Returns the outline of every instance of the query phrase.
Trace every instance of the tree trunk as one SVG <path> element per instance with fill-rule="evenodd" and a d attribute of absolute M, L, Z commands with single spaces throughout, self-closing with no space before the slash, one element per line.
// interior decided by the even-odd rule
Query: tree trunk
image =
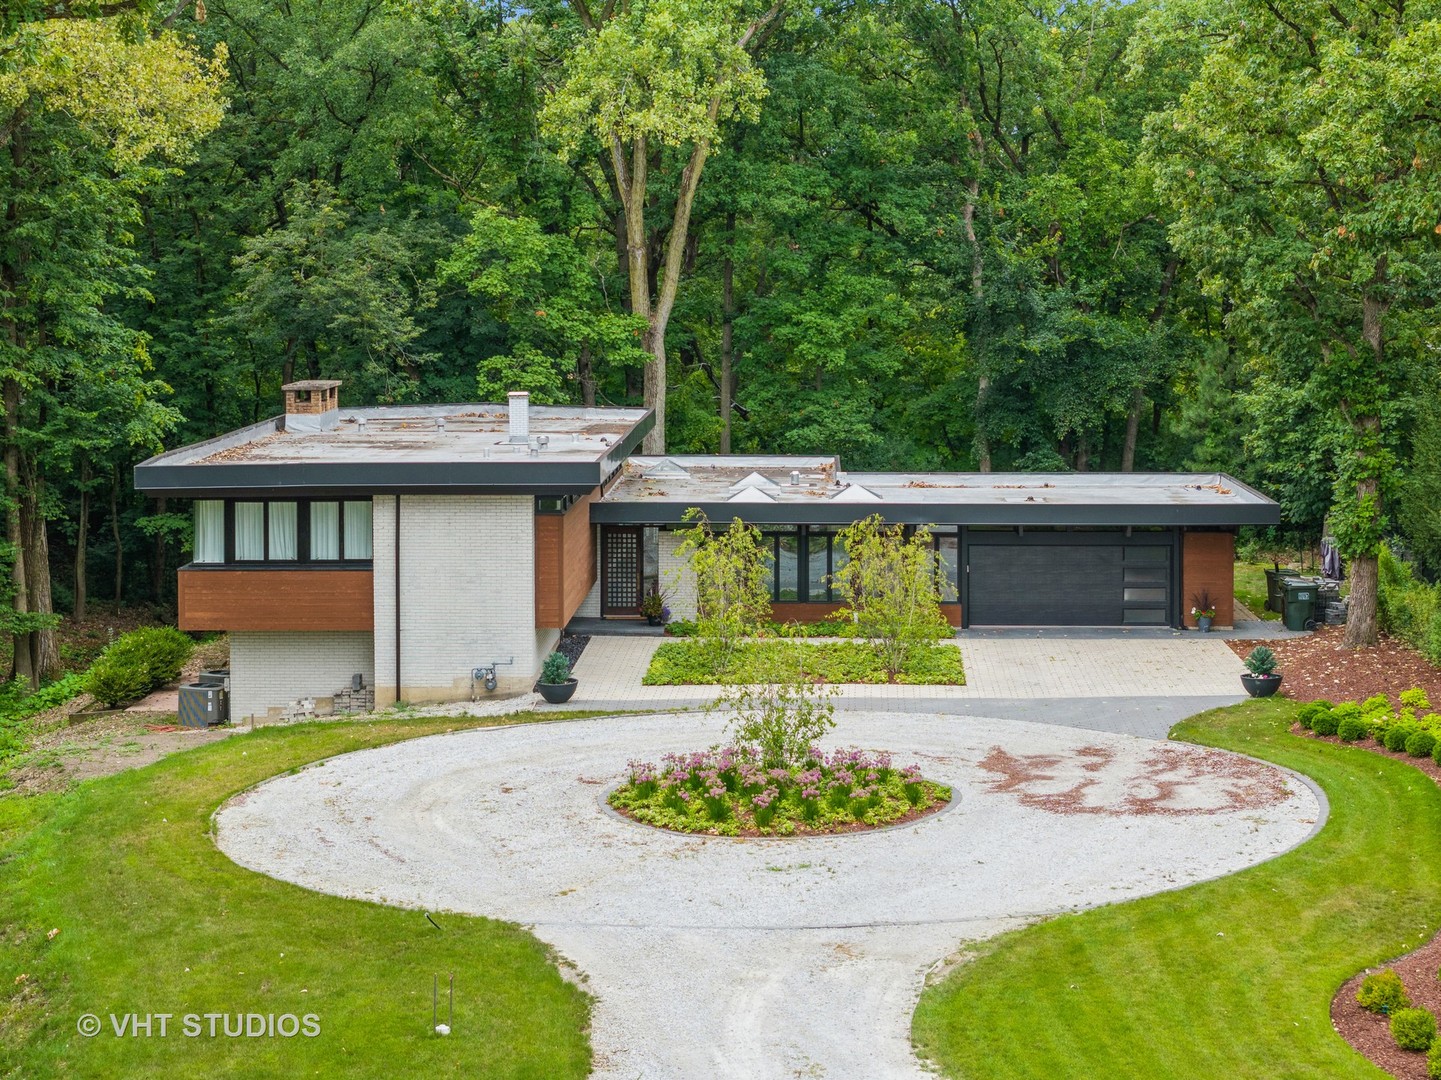
<path fill-rule="evenodd" d="M 722 329 L 720 355 L 719 405 L 721 422 L 720 453 L 725 456 L 731 453 L 732 422 L 732 397 L 734 293 L 733 289 L 735 212 L 729 211 L 726 218 L 727 244 L 722 270 Z"/>
<path fill-rule="evenodd" d="M 166 535 L 163 530 L 157 530 L 154 535 L 152 544 L 151 573 L 151 594 L 155 603 L 163 603 L 167 594 L 166 584 L 167 544 Z M 162 497 L 157 500 L 156 513 L 162 515 L 167 512 L 167 499 Z"/>
<path fill-rule="evenodd" d="M 53 613 L 47 527 L 47 522 L 43 514 L 43 480 L 33 476 L 23 499 L 22 522 L 26 548 L 25 564 L 30 610 L 38 614 L 49 615 Z M 36 629 L 31 635 L 32 678 L 36 684 L 58 678 L 61 673 L 58 639 L 54 627 Z"/>
<path fill-rule="evenodd" d="M 119 490 L 120 482 L 118 466 L 112 466 L 112 482 L 110 496 L 110 510 L 112 534 L 115 547 L 114 562 L 114 600 L 117 606 L 123 602 L 123 553 L 119 515 Z"/>
<path fill-rule="evenodd" d="M 577 377 L 581 390 L 582 406 L 589 408 L 594 407 L 596 403 L 596 382 L 591 351 L 589 347 L 583 345 L 580 350 L 577 362 Z"/>
<path fill-rule="evenodd" d="M 1133 390 L 1132 401 L 1128 414 L 1120 468 L 1122 472 L 1133 472 L 1139 432 L 1141 414 L 1145 401 L 1145 395 L 1139 386 Z"/>
<path fill-rule="evenodd" d="M 77 519 L 74 571 L 74 590 L 73 619 L 78 622 L 86 618 L 87 610 L 87 550 L 89 507 L 89 488 L 90 470 L 88 461 L 82 461 L 80 467 L 80 502 Z"/>
<path fill-rule="evenodd" d="M 1378 643 L 1378 557 L 1374 554 L 1353 558 L 1349 561 L 1350 587 L 1348 615 L 1343 642 L 1343 647 L 1354 648 L 1373 646 Z"/>
<path fill-rule="evenodd" d="M 1373 646 L 1378 643 L 1378 580 L 1377 551 L 1369 550 L 1351 556 L 1351 591 L 1343 646 L 1350 648 Z M 1378 462 L 1369 459 L 1378 454 L 1382 425 L 1380 415 L 1351 416 L 1352 425 L 1358 439 L 1359 474 L 1356 485 L 1357 504 L 1374 503 L 1373 513 L 1379 517 L 1382 511 Z M 1372 374 L 1379 386 L 1384 384 L 1384 345 L 1383 318 L 1389 304 L 1375 295 L 1369 293 L 1362 298 L 1362 336 L 1369 347 L 1374 367 Z M 1372 285 L 1383 285 L 1388 271 L 1385 256 L 1378 260 Z"/>
<path fill-rule="evenodd" d="M 12 546 L 13 562 L 11 569 L 12 607 L 17 614 L 30 612 L 27 574 L 25 562 L 24 526 L 22 519 L 22 487 L 20 477 L 20 449 L 18 443 L 19 411 L 21 394 L 18 382 L 7 378 L 3 384 L 4 430 L 4 464 L 7 498 L 6 519 L 6 534 Z M 11 678 L 18 680 L 23 679 L 33 687 L 38 686 L 38 676 L 33 663 L 33 634 L 28 633 L 14 633 Z M 9 335 L 13 343 L 18 332 L 13 322 L 9 326 Z"/>

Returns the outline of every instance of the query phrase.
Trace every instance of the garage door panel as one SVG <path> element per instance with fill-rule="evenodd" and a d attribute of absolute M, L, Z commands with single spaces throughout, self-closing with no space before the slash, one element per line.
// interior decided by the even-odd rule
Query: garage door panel
<path fill-rule="evenodd" d="M 1165 625 L 1168 621 L 1169 605 L 1170 549 L 1161 545 L 1016 543 L 1012 544 L 973 544 L 968 551 L 969 599 L 967 622 L 971 625 Z"/>

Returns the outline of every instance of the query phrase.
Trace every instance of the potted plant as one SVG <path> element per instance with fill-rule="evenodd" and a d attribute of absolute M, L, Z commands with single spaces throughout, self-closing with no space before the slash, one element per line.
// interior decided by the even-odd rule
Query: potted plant
<path fill-rule="evenodd" d="M 1204 590 L 1202 592 L 1192 597 L 1193 605 L 1190 613 L 1196 620 L 1198 629 L 1202 632 L 1210 632 L 1216 613 L 1216 608 L 1209 595 L 1208 591 Z"/>
<path fill-rule="evenodd" d="M 1241 675 L 1241 679 L 1248 693 L 1254 697 L 1266 697 L 1275 694 L 1282 682 L 1282 676 L 1275 671 L 1277 661 L 1273 650 L 1266 646 L 1262 645 L 1254 648 L 1244 660 L 1247 671 Z"/>
<path fill-rule="evenodd" d="M 646 617 L 650 626 L 662 626 L 667 620 L 670 613 L 666 603 L 667 596 L 657 589 L 644 596 L 639 606 L 640 613 Z"/>
<path fill-rule="evenodd" d="M 553 704 L 560 704 L 569 700 L 573 695 L 577 686 L 577 679 L 570 674 L 570 661 L 559 651 L 548 654 L 542 664 L 540 677 L 537 688 L 546 702 Z"/>

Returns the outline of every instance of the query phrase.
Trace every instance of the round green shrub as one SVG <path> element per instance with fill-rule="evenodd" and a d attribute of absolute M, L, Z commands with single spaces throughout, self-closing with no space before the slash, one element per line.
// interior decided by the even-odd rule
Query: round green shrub
<path fill-rule="evenodd" d="M 1403 722 L 1390 726 L 1383 737 L 1383 743 L 1387 749 L 1397 752 L 1404 751 L 1408 740 L 1421 730 L 1416 724 Z"/>
<path fill-rule="evenodd" d="M 1370 724 L 1362 717 L 1348 716 L 1341 720 L 1337 728 L 1337 733 L 1342 740 L 1348 742 L 1354 742 L 1367 737 L 1370 733 Z"/>
<path fill-rule="evenodd" d="M 1437 745 L 1437 737 L 1433 732 L 1422 730 L 1408 738 L 1405 745 L 1405 750 L 1408 755 L 1415 757 L 1428 757 L 1432 755 Z"/>
<path fill-rule="evenodd" d="M 1374 1013 L 1386 1014 L 1409 1008 L 1411 1002 L 1400 977 L 1391 968 L 1365 976 L 1356 996 L 1357 1003 L 1363 1008 Z"/>
<path fill-rule="evenodd" d="M 184 633 L 172 627 L 154 627 L 140 629 L 123 635 L 107 646 L 85 676 L 84 689 L 104 705 L 112 707 L 137 700 L 153 690 L 175 680 L 194 649 L 194 642 Z"/>
<path fill-rule="evenodd" d="M 1427 1076 L 1433 1080 L 1441 1080 L 1441 1039 L 1433 1041 L 1427 1056 Z"/>
<path fill-rule="evenodd" d="M 1437 1026 L 1435 1015 L 1429 1010 L 1421 1008 L 1403 1008 L 1392 1014 L 1390 1022 L 1391 1035 L 1400 1049 L 1415 1051 L 1428 1051 L 1436 1040 Z"/>
<path fill-rule="evenodd" d="M 1342 712 L 1343 706 L 1338 706 L 1337 708 L 1316 714 L 1313 718 L 1311 728 L 1315 734 L 1323 736 L 1331 736 L 1337 734 L 1340 721 L 1347 716 Z M 1359 713 L 1354 718 L 1360 720 Z"/>
<path fill-rule="evenodd" d="M 1323 713 L 1327 713 L 1334 707 L 1330 701 L 1322 700 L 1316 700 L 1302 706 L 1298 712 L 1297 719 L 1301 726 L 1306 729 L 1311 729 L 1314 719 Z"/>

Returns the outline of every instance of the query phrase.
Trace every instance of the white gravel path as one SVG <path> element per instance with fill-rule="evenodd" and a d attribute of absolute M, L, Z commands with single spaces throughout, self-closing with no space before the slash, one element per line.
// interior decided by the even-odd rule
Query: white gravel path
<path fill-rule="evenodd" d="M 720 722 L 697 714 L 667 714 L 482 729 L 356 752 L 267 783 L 229 802 L 217 815 L 218 845 L 240 865 L 325 892 L 394 904 L 491 916 L 526 924 L 586 974 L 596 1002 L 592 1035 L 598 1077 L 915 1077 L 925 1075 L 911 1052 L 908 1025 L 927 970 L 960 946 L 1039 916 L 1134 897 L 1235 871 L 1294 846 L 1313 832 L 1324 813 L 1316 792 L 1291 774 L 1220 752 L 1070 728 L 948 715 L 843 714 L 829 744 L 891 750 L 899 765 L 919 760 L 928 776 L 955 787 L 953 807 L 903 829 L 797 841 L 681 837 L 627 822 L 602 808 L 601 798 L 632 759 L 721 742 Z M 1001 791 L 997 747 L 1027 776 Z M 1165 790 L 1162 813 L 1122 813 Z M 1252 805 L 1232 809 L 1236 795 L 1248 792 Z M 1082 813 L 1057 813 L 1058 801 Z"/>

